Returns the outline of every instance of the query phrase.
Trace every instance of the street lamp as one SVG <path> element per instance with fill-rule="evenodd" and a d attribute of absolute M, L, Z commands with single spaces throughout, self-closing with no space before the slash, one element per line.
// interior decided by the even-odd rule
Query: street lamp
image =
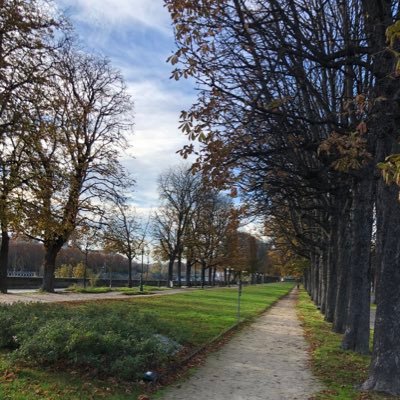
<path fill-rule="evenodd" d="M 239 277 L 238 284 L 238 290 L 237 307 L 237 319 L 238 323 L 240 322 L 241 310 L 241 304 L 242 286 L 242 282 L 240 278 Z"/>
<path fill-rule="evenodd" d="M 140 292 L 143 292 L 143 263 L 144 251 L 144 247 L 142 247 L 141 252 L 141 267 L 140 284 Z"/>
<path fill-rule="evenodd" d="M 147 243 L 143 243 L 141 247 L 141 265 L 140 284 L 140 292 L 143 292 L 143 287 L 144 281 L 143 283 L 144 267 L 144 256 L 145 254 L 148 258 L 150 254 L 150 250 L 147 246 L 149 245 Z M 149 258 L 148 260 L 148 265 L 149 263 Z"/>

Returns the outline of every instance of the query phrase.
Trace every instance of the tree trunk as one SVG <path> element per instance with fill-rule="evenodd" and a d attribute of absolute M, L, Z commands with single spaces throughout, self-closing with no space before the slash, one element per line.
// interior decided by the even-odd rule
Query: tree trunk
<path fill-rule="evenodd" d="M 376 292 L 377 300 L 377 306 L 375 323 L 373 353 L 368 380 L 361 386 L 365 390 L 373 390 L 388 393 L 394 395 L 400 395 L 400 315 L 400 243 L 399 239 L 400 233 L 400 215 L 399 188 L 394 185 L 388 186 L 381 180 L 378 187 L 377 204 L 377 216 L 380 220 L 376 222 L 384 229 L 377 230 L 377 243 L 381 246 L 378 266 L 379 287 Z M 396 152 L 400 149 L 391 149 Z"/>
<path fill-rule="evenodd" d="M 216 280 L 216 276 L 217 268 L 215 267 L 213 268 L 212 279 L 212 284 L 214 287 Z"/>
<path fill-rule="evenodd" d="M 212 283 L 212 269 L 210 266 L 208 269 L 208 283 L 211 287 Z"/>
<path fill-rule="evenodd" d="M 337 259 L 338 255 L 337 248 L 337 238 L 338 234 L 337 229 L 338 229 L 337 222 L 337 217 L 335 214 L 331 219 L 330 224 L 329 243 L 327 251 L 328 252 L 327 259 L 326 290 L 326 299 L 325 320 L 329 322 L 333 322 L 334 318 L 335 304 L 337 288 Z"/>
<path fill-rule="evenodd" d="M 63 244 L 64 243 L 56 242 L 58 243 L 45 244 L 45 253 L 44 266 L 43 281 L 41 289 L 46 292 L 50 292 L 50 293 L 54 292 L 55 274 L 54 276 L 56 258 Z"/>
<path fill-rule="evenodd" d="M 186 263 L 186 286 L 190 287 L 191 285 L 191 276 L 192 262 L 189 260 L 187 260 Z"/>
<path fill-rule="evenodd" d="M 320 310 L 323 315 L 325 315 L 326 308 L 326 304 L 327 282 L 327 271 L 328 267 L 327 262 L 328 264 L 327 250 L 326 252 L 325 248 L 321 255 L 320 267 L 321 271 L 320 281 L 321 283 L 320 304 Z"/>
<path fill-rule="evenodd" d="M 201 266 L 201 287 L 204 288 L 205 284 L 205 275 L 206 267 L 205 263 L 202 263 Z"/>
<path fill-rule="evenodd" d="M 8 290 L 7 277 L 8 264 L 9 242 L 9 236 L 7 231 L 2 231 L 2 237 L 0 251 L 0 289 L 1 293 L 6 294 Z"/>
<path fill-rule="evenodd" d="M 304 270 L 303 277 L 303 282 L 304 288 L 308 293 L 309 291 L 309 286 L 308 288 L 309 278 L 309 268 L 307 268 Z"/>
<path fill-rule="evenodd" d="M 369 354 L 370 320 L 370 282 L 369 275 L 372 232 L 373 212 L 373 184 L 374 182 L 372 165 L 364 169 L 362 178 L 354 184 L 352 210 L 351 214 L 352 234 L 351 241 L 352 245 L 351 266 L 349 273 L 350 282 L 349 299 L 346 320 L 346 327 L 342 343 L 342 347 L 347 350 L 352 350 L 362 354 Z"/>
<path fill-rule="evenodd" d="M 310 270 L 309 274 L 310 274 L 309 280 L 310 280 L 309 290 L 309 294 L 312 300 L 314 299 L 314 280 L 315 270 L 314 259 L 313 255 L 311 255 L 310 260 Z"/>
<path fill-rule="evenodd" d="M 167 285 L 168 287 L 172 287 L 173 285 L 173 270 L 175 259 L 175 257 L 169 259 L 168 266 L 168 272 L 167 281 L 168 279 Z"/>
<path fill-rule="evenodd" d="M 347 307 L 348 303 L 349 288 L 349 284 L 348 274 L 350 269 L 351 249 L 349 214 L 346 210 L 341 217 L 339 223 L 336 253 L 338 255 L 337 268 L 337 286 L 333 324 L 332 328 L 334 332 L 340 333 L 344 333 L 346 324 Z"/>
<path fill-rule="evenodd" d="M 178 287 L 181 287 L 182 285 L 182 255 L 180 254 L 178 255 L 177 266 L 177 275 Z"/>
<path fill-rule="evenodd" d="M 314 302 L 318 307 L 319 305 L 318 301 L 319 299 L 319 256 L 315 254 L 313 257 L 313 285 L 312 298 Z"/>
<path fill-rule="evenodd" d="M 131 288 L 132 288 L 132 257 L 128 257 L 128 287 Z"/>

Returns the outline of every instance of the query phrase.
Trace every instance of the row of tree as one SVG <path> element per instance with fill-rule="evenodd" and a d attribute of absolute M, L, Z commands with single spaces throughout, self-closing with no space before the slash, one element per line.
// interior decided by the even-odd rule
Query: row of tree
<path fill-rule="evenodd" d="M 87 260 L 85 252 L 75 246 L 66 246 L 61 249 L 56 260 L 56 271 L 60 266 L 64 265 L 70 266 L 71 269 L 80 264 L 84 264 L 86 260 L 88 267 L 97 273 L 107 271 L 111 268 L 113 272 L 124 274 L 128 271 L 128 263 L 126 258 L 121 255 L 103 251 L 99 248 L 89 250 Z M 43 276 L 43 262 L 45 253 L 45 249 L 41 243 L 34 241 L 29 241 L 20 239 L 16 240 L 10 239 L 8 270 L 10 274 L 17 275 L 23 275 L 29 273 L 38 276 Z M 64 275 L 66 277 L 71 275 Z"/>
<path fill-rule="evenodd" d="M 119 153 L 126 145 L 124 134 L 132 127 L 132 104 L 120 73 L 113 68 L 107 59 L 87 53 L 78 46 L 69 22 L 62 16 L 56 14 L 51 3 L 37 0 L 5 0 L 0 15 L 0 171 L 0 218 L 1 232 L 0 263 L 0 291 L 7 293 L 7 272 L 9 256 L 10 234 L 43 243 L 44 250 L 43 291 L 53 291 L 57 256 L 64 247 L 71 244 L 81 250 L 87 267 L 89 254 L 99 248 L 125 256 L 128 261 L 128 286 L 132 285 L 133 258 L 149 250 L 145 240 L 150 222 L 143 224 L 128 203 L 127 192 L 133 183 L 119 163 Z M 181 169 L 163 175 L 160 179 L 160 193 L 163 203 L 152 224 L 159 245 L 157 255 L 169 261 L 168 278 L 172 281 L 173 265 L 177 261 L 177 281 L 181 283 L 182 260 L 186 260 L 187 280 L 191 275 L 190 270 L 196 263 L 201 265 L 203 283 L 207 269 L 210 277 L 215 276 L 217 267 L 234 267 L 238 271 L 245 270 L 258 271 L 265 262 L 265 248 L 253 238 L 237 232 L 238 217 L 230 201 L 216 190 L 207 189 L 201 178 Z"/>
<path fill-rule="evenodd" d="M 208 271 L 208 282 L 212 282 L 218 269 L 224 270 L 224 277 L 234 269 L 235 275 L 245 271 L 252 273 L 259 272 L 265 272 L 267 267 L 267 246 L 252 235 L 238 231 L 240 210 L 236 209 L 230 197 L 211 187 L 205 182 L 201 174 L 193 174 L 189 168 L 182 166 L 170 170 L 160 176 L 159 181 L 159 189 L 161 204 L 153 219 L 153 235 L 158 244 L 156 248 L 156 253 L 161 259 L 168 260 L 168 280 L 173 281 L 173 266 L 177 262 L 176 278 L 180 286 L 182 281 L 182 260 L 185 260 L 186 272 L 186 285 L 190 286 L 191 272 L 194 265 L 200 265 L 201 271 L 201 281 L 204 286 L 206 275 Z"/>
<path fill-rule="evenodd" d="M 268 269 L 267 245 L 248 233 L 238 231 L 240 210 L 234 207 L 231 197 L 223 194 L 218 190 L 210 187 L 200 174 L 194 174 L 186 165 L 171 169 L 159 177 L 159 191 L 161 204 L 153 219 L 153 236 L 157 243 L 155 253 L 160 259 L 168 261 L 168 281 L 173 282 L 173 269 L 176 261 L 177 266 L 176 277 L 179 287 L 182 283 L 182 263 L 184 259 L 186 269 L 185 273 L 187 286 L 191 285 L 192 268 L 196 265 L 200 265 L 202 285 L 206 280 L 206 275 L 208 271 L 208 282 L 214 281 L 218 269 L 224 270 L 225 281 L 237 278 L 243 270 L 251 273 L 264 272 Z M 234 271 L 234 276 L 226 277 Z"/>
<path fill-rule="evenodd" d="M 297 255 L 297 265 L 309 266 L 305 271 L 306 287 L 335 331 L 343 333 L 343 348 L 363 353 L 369 353 L 370 283 L 375 283 L 377 305 L 372 362 L 368 379 L 362 388 L 400 395 L 400 335 L 400 248 L 398 239 L 400 226 L 399 183 L 400 82 L 399 57 L 400 37 L 399 2 L 390 0 L 204 0 L 195 2 L 164 0 L 173 20 L 178 51 L 170 57 L 175 80 L 192 75 L 198 80 L 199 96 L 192 108 L 181 113 L 182 128 L 191 140 L 199 140 L 202 146 L 193 168 L 209 175 L 218 187 L 238 186 L 247 200 L 249 212 L 264 216 L 269 234 L 275 237 L 277 249 L 285 253 L 284 247 Z M 181 150 L 184 156 L 194 152 L 193 143 Z"/>
<path fill-rule="evenodd" d="M 0 28 L 0 212 L 1 237 L 0 260 L 0 288 L 3 293 L 7 291 L 7 268 L 10 233 L 19 234 L 43 243 L 45 251 L 43 290 L 53 291 L 56 256 L 79 227 L 88 238 L 87 230 L 102 223 L 105 214 L 104 203 L 120 201 L 120 193 L 131 183 L 118 160 L 120 151 L 126 147 L 124 133 L 132 127 L 132 103 L 120 73 L 113 68 L 107 59 L 87 53 L 78 47 L 69 23 L 62 16 L 56 15 L 53 4 L 37 0 L 6 0 L 1 3 Z"/>

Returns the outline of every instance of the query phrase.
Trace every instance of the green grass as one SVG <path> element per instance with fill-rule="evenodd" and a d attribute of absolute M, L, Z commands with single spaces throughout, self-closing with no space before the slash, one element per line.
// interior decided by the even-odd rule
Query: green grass
<path fill-rule="evenodd" d="M 141 298 L 128 298 L 121 301 L 99 301 L 95 305 L 88 303 L 83 304 L 53 305 L 33 304 L 24 306 L 30 311 L 28 321 L 31 327 L 35 317 L 35 309 L 40 308 L 40 313 L 48 312 L 48 317 L 66 314 L 71 315 L 71 320 L 85 315 L 97 315 L 100 321 L 107 315 L 117 315 L 121 320 L 138 312 L 154 320 L 154 325 L 160 327 L 162 333 L 191 348 L 203 345 L 231 326 L 236 322 L 237 298 L 237 289 L 222 289 L 200 290 L 165 296 Z M 142 390 L 141 387 L 128 382 L 121 382 L 115 377 L 103 377 L 100 381 L 92 369 L 78 366 L 65 365 L 61 362 L 56 363 L 56 368 L 49 368 L 15 364 L 9 356 L 10 350 L 0 352 L 0 400 L 51 400 L 100 399 L 105 398 L 115 400 L 135 399 Z M 289 283 L 273 284 L 244 287 L 241 300 L 242 306 L 242 318 L 253 318 L 289 291 L 293 284 Z M 20 306 L 9 307 L 15 317 Z"/>
<path fill-rule="evenodd" d="M 156 297 L 140 298 L 140 304 L 164 321 L 175 321 L 180 331 L 185 334 L 185 340 L 192 345 L 201 345 L 213 338 L 237 322 L 237 289 L 233 288 L 198 290 L 175 295 Z M 273 284 L 244 287 L 241 299 L 241 319 L 252 318 L 270 306 L 279 298 L 285 294 L 293 287 L 292 283 Z"/>
<path fill-rule="evenodd" d="M 322 382 L 327 389 L 316 395 L 315 399 L 322 400 L 334 399 L 339 400 L 375 400 L 394 399 L 399 397 L 384 396 L 376 394 L 361 392 L 356 389 L 367 377 L 370 360 L 370 356 L 360 355 L 353 352 L 342 350 L 340 347 L 342 335 L 332 332 L 330 323 L 324 321 L 323 316 L 311 301 L 307 293 L 303 290 L 300 294 L 297 307 L 299 316 L 302 322 L 307 341 L 309 342 L 311 349 L 312 368 L 314 373 Z"/>
<path fill-rule="evenodd" d="M 112 380 L 106 381 L 97 380 L 89 377 L 85 378 L 79 371 L 71 371 L 68 373 L 44 369 L 42 370 L 30 368 L 18 368 L 7 360 L 7 353 L 0 353 L 0 400 L 74 400 L 99 399 L 122 400 L 135 399 L 140 392 L 138 388 L 129 383 L 124 385 L 125 390 L 115 390 L 115 384 Z"/>

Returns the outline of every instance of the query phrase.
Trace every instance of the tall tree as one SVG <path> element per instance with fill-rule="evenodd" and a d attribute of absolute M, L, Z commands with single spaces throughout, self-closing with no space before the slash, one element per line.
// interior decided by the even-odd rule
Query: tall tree
<path fill-rule="evenodd" d="M 44 267 L 43 290 L 54 291 L 54 273 L 56 256 L 62 247 L 68 240 L 81 219 L 85 219 L 102 207 L 99 201 L 116 192 L 115 186 L 121 185 L 124 172 L 118 160 L 120 150 L 125 145 L 124 132 L 131 127 L 131 112 L 132 106 L 120 73 L 112 68 L 109 61 L 104 58 L 88 55 L 70 46 L 63 49 L 54 63 L 54 81 L 39 93 L 43 100 L 37 106 L 35 116 L 38 140 L 32 143 L 29 155 L 32 169 L 39 172 L 29 183 L 29 191 L 24 195 L 26 223 L 25 232 L 43 243 L 46 251 Z"/>
<path fill-rule="evenodd" d="M 209 273 L 209 285 L 213 282 L 214 271 L 219 267 L 223 267 L 226 255 L 226 243 L 231 225 L 232 214 L 234 214 L 232 202 L 228 197 L 222 195 L 217 190 L 204 187 L 202 191 L 202 198 L 196 210 L 196 224 L 195 228 L 191 233 L 194 239 L 192 244 L 194 253 L 194 257 L 198 260 L 201 266 L 201 282 L 203 287 L 205 283 L 205 275 L 207 269 Z"/>
<path fill-rule="evenodd" d="M 364 353 L 369 352 L 369 302 L 370 284 L 369 273 L 374 197 L 376 192 L 377 228 L 376 255 L 378 267 L 378 314 L 371 375 L 364 387 L 396 394 L 400 392 L 397 376 L 399 365 L 399 341 L 396 335 L 399 305 L 398 290 L 398 247 L 396 243 L 399 209 L 397 188 L 377 179 L 376 162 L 398 152 L 398 81 L 397 55 L 398 25 L 392 25 L 399 15 L 398 1 L 288 1 L 205 0 L 195 3 L 167 0 L 167 5 L 174 22 L 179 49 L 169 60 L 174 64 L 183 60 L 183 66 L 173 71 L 174 78 L 195 74 L 201 87 L 200 99 L 189 112 L 182 113 L 183 128 L 191 138 L 197 138 L 204 144 L 200 159 L 201 167 L 212 172 L 217 179 L 222 180 L 232 168 L 238 179 L 245 178 L 252 188 L 264 189 L 268 213 L 273 209 L 274 197 L 283 199 L 297 238 L 308 245 L 313 296 L 329 320 L 336 319 L 338 310 L 344 311 L 338 297 L 347 298 L 347 314 L 335 329 L 346 328 L 342 347 Z M 274 180 L 273 172 L 285 173 L 293 183 L 285 186 L 287 179 Z M 387 49 L 385 33 L 390 35 L 391 50 Z M 334 251 L 343 247 L 336 264 Z M 182 154 L 193 151 L 193 146 L 187 145 Z M 256 171 L 255 177 L 245 172 Z"/>
<path fill-rule="evenodd" d="M 158 184 L 161 205 L 159 209 L 155 214 L 153 222 L 153 232 L 160 245 L 160 248 L 164 256 L 168 261 L 168 281 L 173 282 L 173 269 L 176 259 L 178 264 L 177 269 L 177 275 L 178 285 L 181 285 L 181 275 L 182 259 L 184 251 L 184 241 L 186 232 L 189 228 L 191 219 L 199 203 L 201 196 L 201 180 L 199 175 L 194 175 L 187 166 L 180 166 L 169 170 L 160 176 Z"/>
<path fill-rule="evenodd" d="M 106 248 L 114 252 L 124 255 L 128 260 L 128 287 L 132 287 L 132 270 L 133 260 L 139 253 L 144 246 L 148 228 L 148 224 L 144 226 L 133 207 L 121 201 L 117 201 L 107 218 L 108 219 L 105 230 L 103 234 L 104 243 Z"/>
<path fill-rule="evenodd" d="M 15 211 L 16 207 L 13 203 L 13 195 L 16 189 L 21 187 L 25 179 L 29 176 L 24 155 L 26 140 L 32 133 L 29 128 L 29 122 L 25 113 L 33 99 L 34 89 L 35 84 L 39 84 L 48 77 L 48 56 L 58 45 L 54 39 L 55 35 L 61 37 L 66 24 L 59 17 L 51 14 L 45 6 L 46 2 L 41 2 L 34 0 L 6 0 L 1 2 L 0 25 L 0 155 L 1 162 L 0 201 L 1 246 L 0 251 L 0 289 L 2 293 L 7 293 L 7 270 L 10 226 L 17 215 Z"/>

